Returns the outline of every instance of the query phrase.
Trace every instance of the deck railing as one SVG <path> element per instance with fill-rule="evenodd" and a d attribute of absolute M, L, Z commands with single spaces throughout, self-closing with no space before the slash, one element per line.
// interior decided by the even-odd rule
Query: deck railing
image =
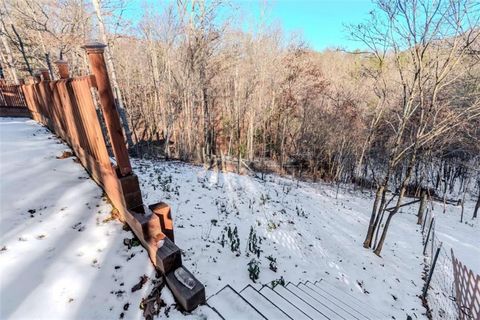
<path fill-rule="evenodd" d="M 2 80 L 0 82 L 0 115 L 5 116 L 29 116 L 27 105 L 21 88 L 19 85 L 9 84 L 6 81 Z"/>
<path fill-rule="evenodd" d="M 24 104 L 19 106 L 28 112 L 34 120 L 46 126 L 70 146 L 81 163 L 95 180 L 104 190 L 113 204 L 119 211 L 119 218 L 127 223 L 147 250 L 155 267 L 164 274 L 167 283 L 179 303 L 188 312 L 205 301 L 205 288 L 182 264 L 180 249 L 174 243 L 173 226 L 170 207 L 164 203 L 156 203 L 148 207 L 144 206 L 137 176 L 132 171 L 124 134 L 111 87 L 103 54 L 105 46 L 99 43 L 85 45 L 92 75 L 70 78 L 67 64 L 63 61 L 56 62 L 61 80 L 50 80 L 49 70 L 43 70 L 26 84 L 10 86 L 0 85 L 1 98 L 0 110 L 8 108 L 10 104 Z M 194 283 L 194 287 L 186 287 L 184 283 Z M 107 148 L 107 140 L 111 149 Z"/>
<path fill-rule="evenodd" d="M 101 98 L 111 91 L 108 75 L 98 74 L 107 71 L 98 67 L 103 63 L 103 46 L 97 45 L 86 46 L 87 56 L 96 63 L 91 65 L 93 75 L 70 78 L 65 72 L 60 74 L 65 78 L 57 80 L 49 80 L 48 73 L 44 74 L 39 81 L 35 81 L 19 86 L 23 93 L 24 99 L 33 119 L 43 124 L 69 144 L 82 164 L 96 181 L 100 184 L 121 214 L 123 219 L 127 220 L 126 211 L 142 205 L 142 199 L 137 177 L 132 173 L 128 152 L 113 97 Z M 108 152 L 106 141 L 109 141 L 113 151 L 112 158 Z M 105 123 L 107 130 L 107 134 L 103 135 L 101 123 Z M 96 96 L 100 96 L 97 102 Z"/>

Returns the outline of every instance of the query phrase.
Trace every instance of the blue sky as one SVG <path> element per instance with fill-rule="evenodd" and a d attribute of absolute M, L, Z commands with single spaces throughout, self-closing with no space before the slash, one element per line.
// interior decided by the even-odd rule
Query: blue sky
<path fill-rule="evenodd" d="M 252 17 L 258 17 L 260 10 L 266 1 L 268 8 L 268 21 L 281 24 L 284 30 L 288 32 L 302 33 L 303 37 L 312 48 L 318 50 L 335 47 L 340 47 L 349 50 L 353 50 L 357 48 L 363 48 L 361 44 L 348 39 L 348 34 L 345 30 L 344 25 L 351 23 L 359 23 L 363 21 L 374 7 L 372 1 L 368 0 L 254 0 L 232 0 L 232 4 L 243 12 Z M 160 6 L 168 0 L 133 0 L 129 5 L 126 14 L 130 17 L 134 17 L 141 13 L 142 2 L 146 2 Z"/>
<path fill-rule="evenodd" d="M 349 50 L 353 50 L 362 46 L 360 43 L 349 40 L 348 33 L 345 29 L 346 24 L 363 22 L 369 13 L 374 7 L 372 1 L 368 0 L 275 0 L 269 2 L 269 14 L 271 21 L 279 21 L 285 30 L 291 32 L 300 32 L 311 47 L 317 50 L 322 50 L 331 47 L 341 47 Z M 235 1 L 243 9 L 247 11 L 253 12 L 257 11 L 263 1 L 253 0 Z"/>

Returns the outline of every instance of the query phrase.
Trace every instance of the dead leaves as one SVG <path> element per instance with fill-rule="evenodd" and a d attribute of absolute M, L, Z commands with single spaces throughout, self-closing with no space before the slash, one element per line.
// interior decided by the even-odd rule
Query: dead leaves
<path fill-rule="evenodd" d="M 69 151 L 63 151 L 63 153 L 59 156 L 55 157 L 58 159 L 64 159 L 69 158 L 73 156 L 73 153 Z"/>
<path fill-rule="evenodd" d="M 147 298 L 143 298 L 139 308 L 143 310 L 143 315 L 145 319 L 150 320 L 154 318 L 154 316 L 158 315 L 162 307 L 167 306 L 161 297 L 161 292 L 165 284 L 164 280 L 165 279 L 161 278 L 157 280 L 152 280 L 154 286 Z"/>
<path fill-rule="evenodd" d="M 140 281 L 135 285 L 132 287 L 131 291 L 132 293 L 141 289 L 146 282 L 147 282 L 148 278 L 146 275 L 142 275 L 144 276 L 140 277 Z"/>

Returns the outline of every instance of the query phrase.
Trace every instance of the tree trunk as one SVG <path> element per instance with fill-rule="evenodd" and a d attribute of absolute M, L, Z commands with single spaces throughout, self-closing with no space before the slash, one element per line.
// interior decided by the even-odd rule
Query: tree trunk
<path fill-rule="evenodd" d="M 379 203 L 383 193 L 384 187 L 383 185 L 377 188 L 377 190 L 373 207 L 371 215 L 368 229 L 366 237 L 363 244 L 364 248 L 370 248 L 374 232 L 374 224 L 376 219 L 378 208 Z"/>
<path fill-rule="evenodd" d="M 412 174 L 413 168 L 415 164 L 416 158 L 416 153 L 417 149 L 414 147 L 413 153 L 409 161 L 405 176 L 402 181 L 398 198 L 395 208 L 390 212 L 386 222 L 380 239 L 374 251 L 376 255 L 380 256 L 386 236 L 390 222 L 393 216 L 399 211 L 406 189 L 407 184 Z"/>
<path fill-rule="evenodd" d="M 375 248 L 374 253 L 378 256 L 380 256 L 383 246 L 390 223 L 393 216 L 395 214 L 393 210 L 392 212 L 390 212 L 387 218 L 382 234 L 379 242 L 377 247 Z"/>
<path fill-rule="evenodd" d="M 472 219 L 478 218 L 477 217 L 477 215 L 480 208 L 480 180 L 478 184 L 479 186 L 479 192 L 476 204 L 473 215 Z"/>
<path fill-rule="evenodd" d="M 16 85 L 19 83 L 18 80 L 16 68 L 15 68 L 13 56 L 8 41 L 6 37 L 2 32 L 1 36 L 3 45 L 4 46 L 7 57 L 7 65 L 9 72 L 10 76 Z"/>
<path fill-rule="evenodd" d="M 378 233 L 379 227 L 381 224 L 382 219 L 383 221 L 384 211 L 386 207 L 390 201 L 387 203 L 386 199 L 387 197 L 387 187 L 388 183 L 387 183 L 382 187 L 384 187 L 381 198 L 380 206 L 379 206 L 373 227 L 372 232 L 370 236 L 372 242 L 374 238 L 375 240 L 374 248 L 376 245 L 376 241 L 378 237 Z M 371 247 L 371 242 L 370 245 Z"/>
<path fill-rule="evenodd" d="M 417 224 L 420 225 L 422 224 L 424 214 L 427 204 L 427 193 L 425 189 L 422 189 L 421 194 L 421 199 L 419 208 L 417 216 Z"/>
<path fill-rule="evenodd" d="M 19 44 L 19 48 L 23 58 L 26 65 L 27 70 L 31 76 L 33 76 L 33 72 L 30 66 L 26 53 L 23 42 L 14 25 L 12 23 L 11 27 L 17 38 Z"/>
<path fill-rule="evenodd" d="M 462 186 L 463 184 L 463 193 L 461 201 L 461 217 L 460 222 L 463 223 L 464 211 L 464 207 L 466 195 L 468 191 L 468 186 L 470 182 L 470 179 L 465 180 L 467 181 L 463 181 Z"/>

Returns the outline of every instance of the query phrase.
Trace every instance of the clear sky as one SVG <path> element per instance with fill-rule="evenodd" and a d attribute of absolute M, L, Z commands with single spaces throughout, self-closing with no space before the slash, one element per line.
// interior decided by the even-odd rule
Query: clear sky
<path fill-rule="evenodd" d="M 339 47 L 351 50 L 362 47 L 360 43 L 354 42 L 348 39 L 348 32 L 345 31 L 344 24 L 359 23 L 363 21 L 374 7 L 374 5 L 371 0 L 229 0 L 233 5 L 249 15 L 258 17 L 261 8 L 267 3 L 269 22 L 277 22 L 282 25 L 283 29 L 288 32 L 294 32 L 301 33 L 306 41 L 313 49 L 320 50 L 331 47 Z M 132 0 L 129 4 L 126 14 L 132 18 L 138 14 L 142 2 L 147 2 L 161 6 L 166 0 Z"/>
<path fill-rule="evenodd" d="M 360 43 L 349 40 L 348 33 L 345 29 L 345 25 L 350 24 L 357 24 L 363 22 L 367 17 L 369 12 L 375 7 L 371 0 L 272 0 L 268 2 L 270 20 L 279 21 L 285 30 L 291 32 L 300 32 L 311 47 L 317 50 L 321 50 L 331 47 L 340 47 L 351 50 L 361 47 Z M 238 0 L 233 2 L 237 4 L 244 10 L 248 10 L 254 12 L 262 6 L 262 0 Z"/>

